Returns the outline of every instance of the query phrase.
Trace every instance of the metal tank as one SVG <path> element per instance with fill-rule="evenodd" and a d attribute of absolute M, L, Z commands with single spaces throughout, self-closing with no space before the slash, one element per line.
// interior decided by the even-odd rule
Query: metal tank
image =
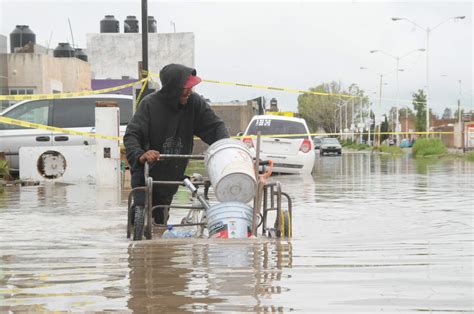
<path fill-rule="evenodd" d="M 57 47 L 54 50 L 54 57 L 61 57 L 65 58 L 70 57 L 74 57 L 75 55 L 75 50 L 71 47 L 69 43 L 59 43 Z"/>
<path fill-rule="evenodd" d="M 127 17 L 124 22 L 124 33 L 138 33 L 139 31 L 139 22 L 136 18 L 136 16 L 127 16 Z"/>
<path fill-rule="evenodd" d="M 157 20 L 153 17 L 155 16 L 148 16 L 147 23 L 148 21 L 148 33 L 156 33 L 157 31 Z"/>
<path fill-rule="evenodd" d="M 103 18 L 100 22 L 100 33 L 119 33 L 119 21 L 114 18 L 114 15 L 105 15 L 104 20 Z"/>
<path fill-rule="evenodd" d="M 30 42 L 35 43 L 36 43 L 36 36 L 34 32 L 30 29 L 28 25 L 16 25 L 16 27 L 10 34 L 10 41 L 11 53 L 15 53 L 15 48 L 19 48 L 23 47 Z"/>
<path fill-rule="evenodd" d="M 80 48 L 76 48 L 75 51 L 75 57 L 82 60 L 86 62 L 88 61 L 88 57 L 86 53 Z"/>

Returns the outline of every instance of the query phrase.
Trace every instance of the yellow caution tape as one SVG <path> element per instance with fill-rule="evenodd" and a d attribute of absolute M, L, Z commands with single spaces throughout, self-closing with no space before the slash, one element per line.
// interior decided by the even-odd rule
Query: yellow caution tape
<path fill-rule="evenodd" d="M 11 100 L 15 101 L 26 100 L 34 100 L 55 99 L 68 98 L 82 96 L 92 95 L 103 94 L 119 90 L 133 86 L 144 82 L 148 80 L 148 77 L 141 80 L 134 82 L 114 87 L 98 90 L 67 93 L 49 94 L 43 94 L 21 95 L 0 95 L 0 100 Z"/>
<path fill-rule="evenodd" d="M 314 133 L 306 134 L 308 133 L 302 134 L 282 134 L 262 135 L 259 137 L 264 138 L 279 138 L 294 137 L 315 136 L 349 136 L 356 135 L 354 136 L 361 135 L 367 135 L 370 133 L 366 132 L 361 133 L 357 132 L 352 133 L 348 132 L 346 133 Z M 381 135 L 379 134 L 388 135 L 397 135 L 395 134 L 404 135 L 420 135 L 443 134 L 454 134 L 457 132 L 417 132 L 371 132 L 370 135 Z M 253 138 L 253 139 L 257 138 L 257 135 L 243 135 L 241 136 L 232 136 L 231 138 L 241 139 L 242 138 Z"/>
<path fill-rule="evenodd" d="M 122 140 L 122 137 L 112 136 L 95 133 L 86 132 L 67 129 L 44 125 L 0 116 L 0 123 L 2 123 L 21 126 L 29 128 L 41 129 L 49 131 L 89 137 L 96 138 L 114 140 Z M 441 134 L 454 134 L 457 132 L 371 132 L 372 135 L 381 135 L 379 134 L 390 135 L 398 134 L 403 135 L 411 135 L 415 134 L 418 135 Z M 309 136 L 338 136 L 343 135 L 345 136 L 358 135 L 362 134 L 367 136 L 368 132 L 362 133 L 310 133 Z M 299 136 L 308 136 L 308 134 L 274 134 L 272 135 L 261 135 L 261 138 L 281 138 Z M 244 135 L 242 136 L 233 136 L 230 138 L 240 139 L 246 137 L 257 138 L 256 135 Z M 194 137 L 194 140 L 198 140 L 198 137 Z"/>
<path fill-rule="evenodd" d="M 53 132 L 67 133 L 67 134 L 83 136 L 94 138 L 113 140 L 121 140 L 121 137 L 105 135 L 101 134 L 85 132 L 73 130 L 54 127 L 25 121 L 4 117 L 0 116 L 0 122 L 12 125 L 16 125 L 25 127 L 30 128 L 41 129 Z"/>

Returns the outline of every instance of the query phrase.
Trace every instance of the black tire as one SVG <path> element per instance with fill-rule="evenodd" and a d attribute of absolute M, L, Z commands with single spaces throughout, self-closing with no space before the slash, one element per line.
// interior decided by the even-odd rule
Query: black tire
<path fill-rule="evenodd" d="M 283 218 L 282 223 L 283 221 L 282 227 L 282 231 L 281 229 L 278 233 L 277 231 L 277 236 L 281 238 L 291 238 L 292 233 L 291 228 L 292 226 L 290 214 L 288 210 L 283 210 L 281 213 L 283 214 Z M 277 230 L 278 226 L 278 220 L 276 220 L 275 223 L 275 227 Z"/>
<path fill-rule="evenodd" d="M 140 206 L 136 206 L 138 207 L 135 207 L 134 222 L 134 224 L 133 241 L 138 241 L 142 240 L 144 228 L 145 215 L 145 211 L 144 207 Z"/>
<path fill-rule="evenodd" d="M 322 149 L 320 152 L 321 157 L 322 156 L 324 156 L 324 151 Z"/>
<path fill-rule="evenodd" d="M 128 209 L 128 213 L 127 230 L 127 238 L 130 239 L 132 231 L 133 231 L 133 227 L 134 211 L 134 206 L 130 206 Z"/>

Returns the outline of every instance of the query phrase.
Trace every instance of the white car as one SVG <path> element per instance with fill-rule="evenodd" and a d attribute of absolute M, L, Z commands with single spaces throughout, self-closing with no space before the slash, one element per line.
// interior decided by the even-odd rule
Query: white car
<path fill-rule="evenodd" d="M 94 133 L 95 131 L 95 105 L 97 101 L 117 101 L 120 109 L 120 132 L 123 136 L 126 126 L 132 117 L 133 107 L 133 101 L 132 96 L 105 94 L 59 99 L 33 100 L 28 100 L 20 102 L 8 108 L 1 113 L 0 116 L 50 126 L 71 130 Z M 53 146 L 86 145 L 96 144 L 94 138 L 77 135 L 73 135 L 66 133 L 54 132 L 42 129 L 35 129 L 14 125 L 4 123 L 0 123 L 0 152 L 4 153 L 10 168 L 15 172 L 19 170 L 19 147 Z"/>
<path fill-rule="evenodd" d="M 260 156 L 260 160 L 272 160 L 274 164 L 273 168 L 273 172 L 279 173 L 302 174 L 306 174 L 311 173 L 314 165 L 315 157 L 314 146 L 305 120 L 300 118 L 271 115 L 257 115 L 252 118 L 241 140 L 248 147 L 255 158 L 256 138 L 257 132 L 261 131 Z"/>
<path fill-rule="evenodd" d="M 327 153 L 336 153 L 337 155 L 341 155 L 342 151 L 342 147 L 337 138 L 323 138 L 322 141 L 320 148 L 320 152 L 321 156 Z"/>

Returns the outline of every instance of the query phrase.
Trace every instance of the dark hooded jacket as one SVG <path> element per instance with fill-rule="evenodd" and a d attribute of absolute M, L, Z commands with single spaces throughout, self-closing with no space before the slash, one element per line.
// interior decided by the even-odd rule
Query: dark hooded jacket
<path fill-rule="evenodd" d="M 185 105 L 179 104 L 179 98 L 183 90 L 184 85 L 190 75 L 196 75 L 196 70 L 179 64 L 171 64 L 164 67 L 160 72 L 160 79 L 162 83 L 162 89 L 144 97 L 127 127 L 124 139 L 127 159 L 130 165 L 132 177 L 132 187 L 144 186 L 144 166 L 139 162 L 139 158 L 146 150 L 156 150 L 163 154 L 191 154 L 193 149 L 193 138 L 195 134 L 209 145 L 220 139 L 230 137 L 223 122 L 213 111 L 203 98 L 194 92 L 190 95 Z M 150 175 L 156 180 L 182 180 L 187 164 L 187 159 L 168 159 L 157 162 L 150 170 Z M 176 192 L 178 187 L 160 186 L 160 194 L 169 196 Z"/>

